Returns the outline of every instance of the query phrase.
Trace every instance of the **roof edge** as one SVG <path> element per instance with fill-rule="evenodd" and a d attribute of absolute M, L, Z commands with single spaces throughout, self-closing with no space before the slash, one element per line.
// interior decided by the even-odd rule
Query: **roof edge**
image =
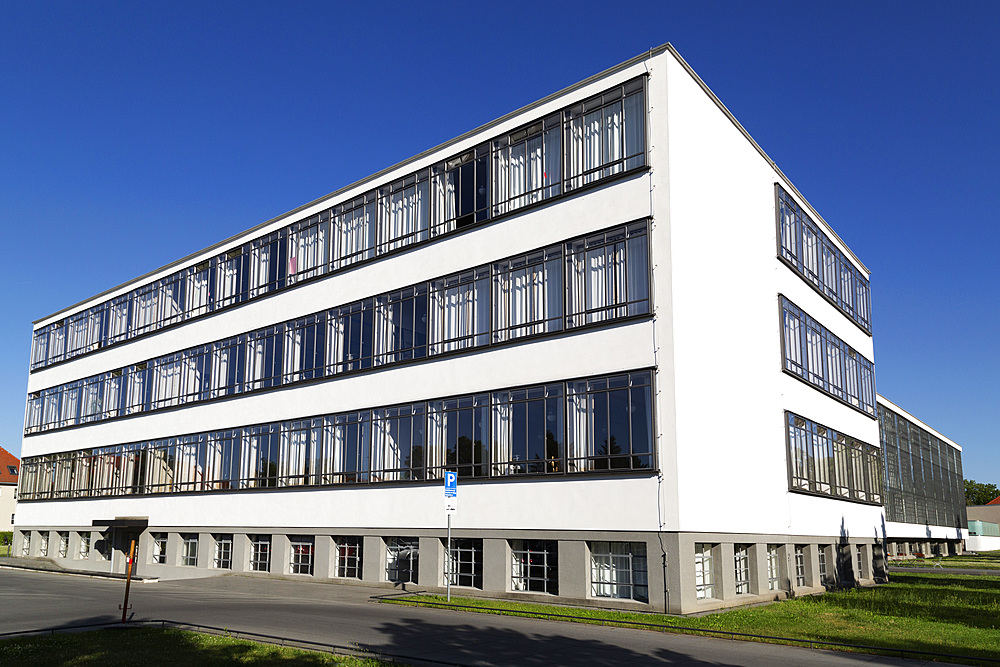
<path fill-rule="evenodd" d="M 946 442 L 951 446 L 959 451 L 963 451 L 963 447 L 899 406 L 877 392 L 876 397 L 877 403 L 881 403 L 895 412 L 902 416 Z"/>

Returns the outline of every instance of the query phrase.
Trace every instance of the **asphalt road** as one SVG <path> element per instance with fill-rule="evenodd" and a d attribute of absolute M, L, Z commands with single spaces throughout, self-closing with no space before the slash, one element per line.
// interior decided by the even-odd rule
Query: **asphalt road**
<path fill-rule="evenodd" d="M 133 619 L 165 619 L 369 650 L 419 664 L 487 665 L 529 667 L 547 665 L 619 665 L 778 666 L 919 665 L 925 662 L 693 636 L 660 634 L 655 632 L 382 604 L 372 599 L 392 591 L 328 583 L 225 576 L 213 578 L 133 584 L 131 598 Z M 69 625 L 119 621 L 123 582 L 47 573 L 0 569 L 0 633 Z"/>

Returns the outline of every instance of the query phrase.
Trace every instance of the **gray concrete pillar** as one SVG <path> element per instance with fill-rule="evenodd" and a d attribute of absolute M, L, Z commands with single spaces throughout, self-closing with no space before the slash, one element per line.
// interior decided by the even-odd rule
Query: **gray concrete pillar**
<path fill-rule="evenodd" d="M 512 570 L 510 545 L 506 539 L 498 538 L 484 538 L 483 543 L 483 591 L 509 591 Z"/>
<path fill-rule="evenodd" d="M 338 564 L 337 551 L 337 546 L 334 538 L 328 535 L 314 535 L 314 542 L 313 565 L 313 576 L 317 578 L 332 578 L 337 576 L 337 568 Z"/>
<path fill-rule="evenodd" d="M 590 596 L 590 554 L 586 541 L 570 540 L 558 542 L 558 586 L 560 596 L 571 598 L 586 598 Z"/>
<path fill-rule="evenodd" d="M 382 537 L 377 536 L 365 536 L 363 539 L 362 552 L 363 557 L 361 579 L 367 582 L 378 582 L 386 580 L 386 547 Z"/>
<path fill-rule="evenodd" d="M 444 564 L 444 545 L 441 539 L 437 537 L 419 537 L 419 568 L 418 581 L 425 586 L 439 587 L 444 586 L 443 568 Z"/>

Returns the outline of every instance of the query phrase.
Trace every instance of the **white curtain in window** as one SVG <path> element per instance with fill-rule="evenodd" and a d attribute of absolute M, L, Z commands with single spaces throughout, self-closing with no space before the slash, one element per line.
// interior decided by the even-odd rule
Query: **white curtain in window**
<path fill-rule="evenodd" d="M 250 277 L 249 292 L 251 297 L 266 293 L 275 287 L 268 284 L 272 263 L 276 261 L 275 253 L 276 243 L 267 243 L 262 245 L 256 246 L 252 249 L 250 259 Z"/>
<path fill-rule="evenodd" d="M 550 325 L 547 320 L 558 316 L 561 309 L 560 299 L 554 292 L 558 289 L 559 277 L 556 273 L 558 262 L 549 261 L 520 268 L 495 272 L 494 287 L 495 339 L 506 340 L 547 331 Z"/>
<path fill-rule="evenodd" d="M 844 261 L 840 267 L 841 278 L 840 285 L 839 295 L 845 306 L 849 311 L 853 309 L 855 292 L 854 285 L 854 275 L 848 262 Z"/>
<path fill-rule="evenodd" d="M 592 402 L 587 392 L 586 382 L 569 383 L 567 399 L 567 446 L 569 462 L 568 467 L 570 471 L 584 471 L 590 469 L 591 463 L 585 458 L 593 455 L 593 438 L 591 432 L 591 424 Z"/>
<path fill-rule="evenodd" d="M 334 223 L 336 227 L 336 240 L 337 244 L 334 260 L 336 266 L 344 266 L 373 257 L 374 252 L 377 212 L 376 203 L 373 201 L 346 211 L 339 212 L 336 216 Z"/>
<path fill-rule="evenodd" d="M 288 268 L 289 282 L 307 277 L 324 273 L 327 253 L 327 235 L 328 223 L 324 220 L 307 227 L 298 229 L 290 234 Z"/>
<path fill-rule="evenodd" d="M 517 591 L 527 590 L 528 584 L 528 563 L 522 559 L 522 555 L 526 550 L 524 540 L 511 540 L 511 554 L 512 558 L 511 565 L 511 589 Z"/>
<path fill-rule="evenodd" d="M 289 325 L 285 332 L 285 337 L 283 367 L 283 382 L 297 382 L 302 377 L 301 372 L 304 366 L 304 351 L 305 325 Z"/>
<path fill-rule="evenodd" d="M 62 403 L 60 411 L 60 425 L 71 425 L 76 424 L 79 410 L 79 404 L 80 388 L 78 384 L 74 384 L 64 388 L 62 392 Z"/>
<path fill-rule="evenodd" d="M 785 363 L 786 368 L 795 372 L 801 374 L 803 366 L 802 351 L 802 322 L 793 313 L 786 309 L 783 312 L 784 323 Z"/>
<path fill-rule="evenodd" d="M 484 339 L 489 327 L 488 308 L 487 279 L 445 287 L 444 281 L 437 281 L 431 288 L 429 313 L 430 353 L 435 354 L 464 348 L 486 343 Z"/>
<path fill-rule="evenodd" d="M 89 421 L 99 417 L 101 410 L 100 392 L 101 386 L 101 381 L 99 377 L 98 379 L 89 381 L 81 387 L 81 400 L 80 415 L 81 421 Z"/>
<path fill-rule="evenodd" d="M 382 252 L 404 246 L 427 239 L 429 216 L 429 185 L 425 180 L 408 187 L 390 193 L 386 190 L 380 198 L 382 206 L 380 230 Z"/>
<path fill-rule="evenodd" d="M 819 259 L 820 247 L 820 241 L 814 230 L 808 226 L 803 226 L 803 237 L 802 260 L 805 273 L 807 278 L 815 283 L 819 281 L 820 275 Z"/>
<path fill-rule="evenodd" d="M 103 418 L 108 418 L 118 416 L 121 396 L 121 392 L 122 374 L 116 375 L 110 373 L 103 375 L 102 382 L 102 392 Z"/>
<path fill-rule="evenodd" d="M 492 434 L 491 438 L 493 465 L 492 475 L 506 475 L 518 472 L 517 468 L 509 463 L 513 458 L 512 443 L 512 406 L 508 400 L 509 396 L 506 392 L 499 396 L 494 394 L 492 409 Z"/>
<path fill-rule="evenodd" d="M 177 321 L 183 316 L 184 308 L 182 289 L 183 280 L 179 277 L 170 279 L 161 283 L 157 290 L 160 294 L 160 300 L 161 312 L 158 322 L 167 323 Z"/>
<path fill-rule="evenodd" d="M 186 310 L 189 317 L 195 315 L 207 312 L 209 301 L 209 269 L 205 269 L 195 273 L 189 273 L 187 277 L 187 283 L 185 291 L 186 295 Z"/>
<path fill-rule="evenodd" d="M 371 468 L 373 472 L 380 471 L 378 478 L 373 473 L 373 481 L 388 481 L 401 479 L 401 475 L 398 469 L 402 468 L 404 464 L 401 448 L 399 418 L 389 417 L 382 411 L 376 411 L 373 423 L 373 442 Z"/>
<path fill-rule="evenodd" d="M 433 235 L 439 235 L 455 229 L 456 208 L 455 185 L 455 171 L 449 172 L 442 167 L 435 169 L 431 184 L 431 195 L 433 199 L 432 209 L 433 221 Z"/>
<path fill-rule="evenodd" d="M 220 262 L 217 269 L 217 294 L 216 303 L 223 306 L 234 303 L 239 294 L 240 283 L 239 276 L 239 272 L 241 257 L 237 256 Z"/>
<path fill-rule="evenodd" d="M 60 360 L 64 358 L 66 353 L 66 333 L 65 326 L 58 326 L 50 331 L 48 344 L 49 350 L 48 360 L 51 362 Z"/>
<path fill-rule="evenodd" d="M 307 456 L 309 448 L 311 432 L 308 424 L 294 423 L 290 431 L 287 425 L 283 425 L 281 436 L 281 445 L 279 455 L 279 475 L 282 479 L 282 484 L 292 486 L 308 483 L 305 477 Z"/>
<path fill-rule="evenodd" d="M 34 430 L 40 428 L 42 421 L 42 404 L 41 397 L 29 397 L 27 401 L 25 423 L 25 430 Z"/>
<path fill-rule="evenodd" d="M 603 147 L 601 164 L 610 166 L 603 171 L 605 176 L 623 171 L 624 167 L 623 163 L 622 126 L 622 103 L 618 101 L 603 108 Z"/>
<path fill-rule="evenodd" d="M 109 341 L 114 342 L 120 341 L 127 335 L 129 319 L 128 314 L 128 310 L 129 302 L 127 298 L 122 299 L 111 302 L 108 309 L 108 337 Z"/>
<path fill-rule="evenodd" d="M 86 313 L 72 318 L 67 324 L 68 334 L 68 352 L 72 355 L 78 354 L 87 350 L 87 341 L 86 339 L 87 327 Z"/>
<path fill-rule="evenodd" d="M 240 470 L 241 488 L 251 488 L 257 486 L 257 479 L 260 473 L 260 447 L 259 436 L 251 433 L 243 433 L 242 438 L 240 465 Z"/>
<path fill-rule="evenodd" d="M 155 325 L 156 305 L 156 290 L 151 287 L 133 296 L 132 323 L 130 330 L 136 332 L 142 332 Z"/>
<path fill-rule="evenodd" d="M 824 350 L 825 346 L 820 331 L 806 324 L 806 367 L 810 381 L 818 383 L 822 385 L 824 378 L 823 368 Z"/>

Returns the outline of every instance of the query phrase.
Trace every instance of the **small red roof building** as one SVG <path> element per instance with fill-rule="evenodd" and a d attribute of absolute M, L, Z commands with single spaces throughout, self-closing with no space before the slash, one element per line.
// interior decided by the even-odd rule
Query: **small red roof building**
<path fill-rule="evenodd" d="M 1000 505 L 1000 496 L 997 497 L 986 504 L 988 505 Z"/>
<path fill-rule="evenodd" d="M 0 446 L 0 485 L 17 485 L 20 466 L 20 462 L 18 458 Z"/>

